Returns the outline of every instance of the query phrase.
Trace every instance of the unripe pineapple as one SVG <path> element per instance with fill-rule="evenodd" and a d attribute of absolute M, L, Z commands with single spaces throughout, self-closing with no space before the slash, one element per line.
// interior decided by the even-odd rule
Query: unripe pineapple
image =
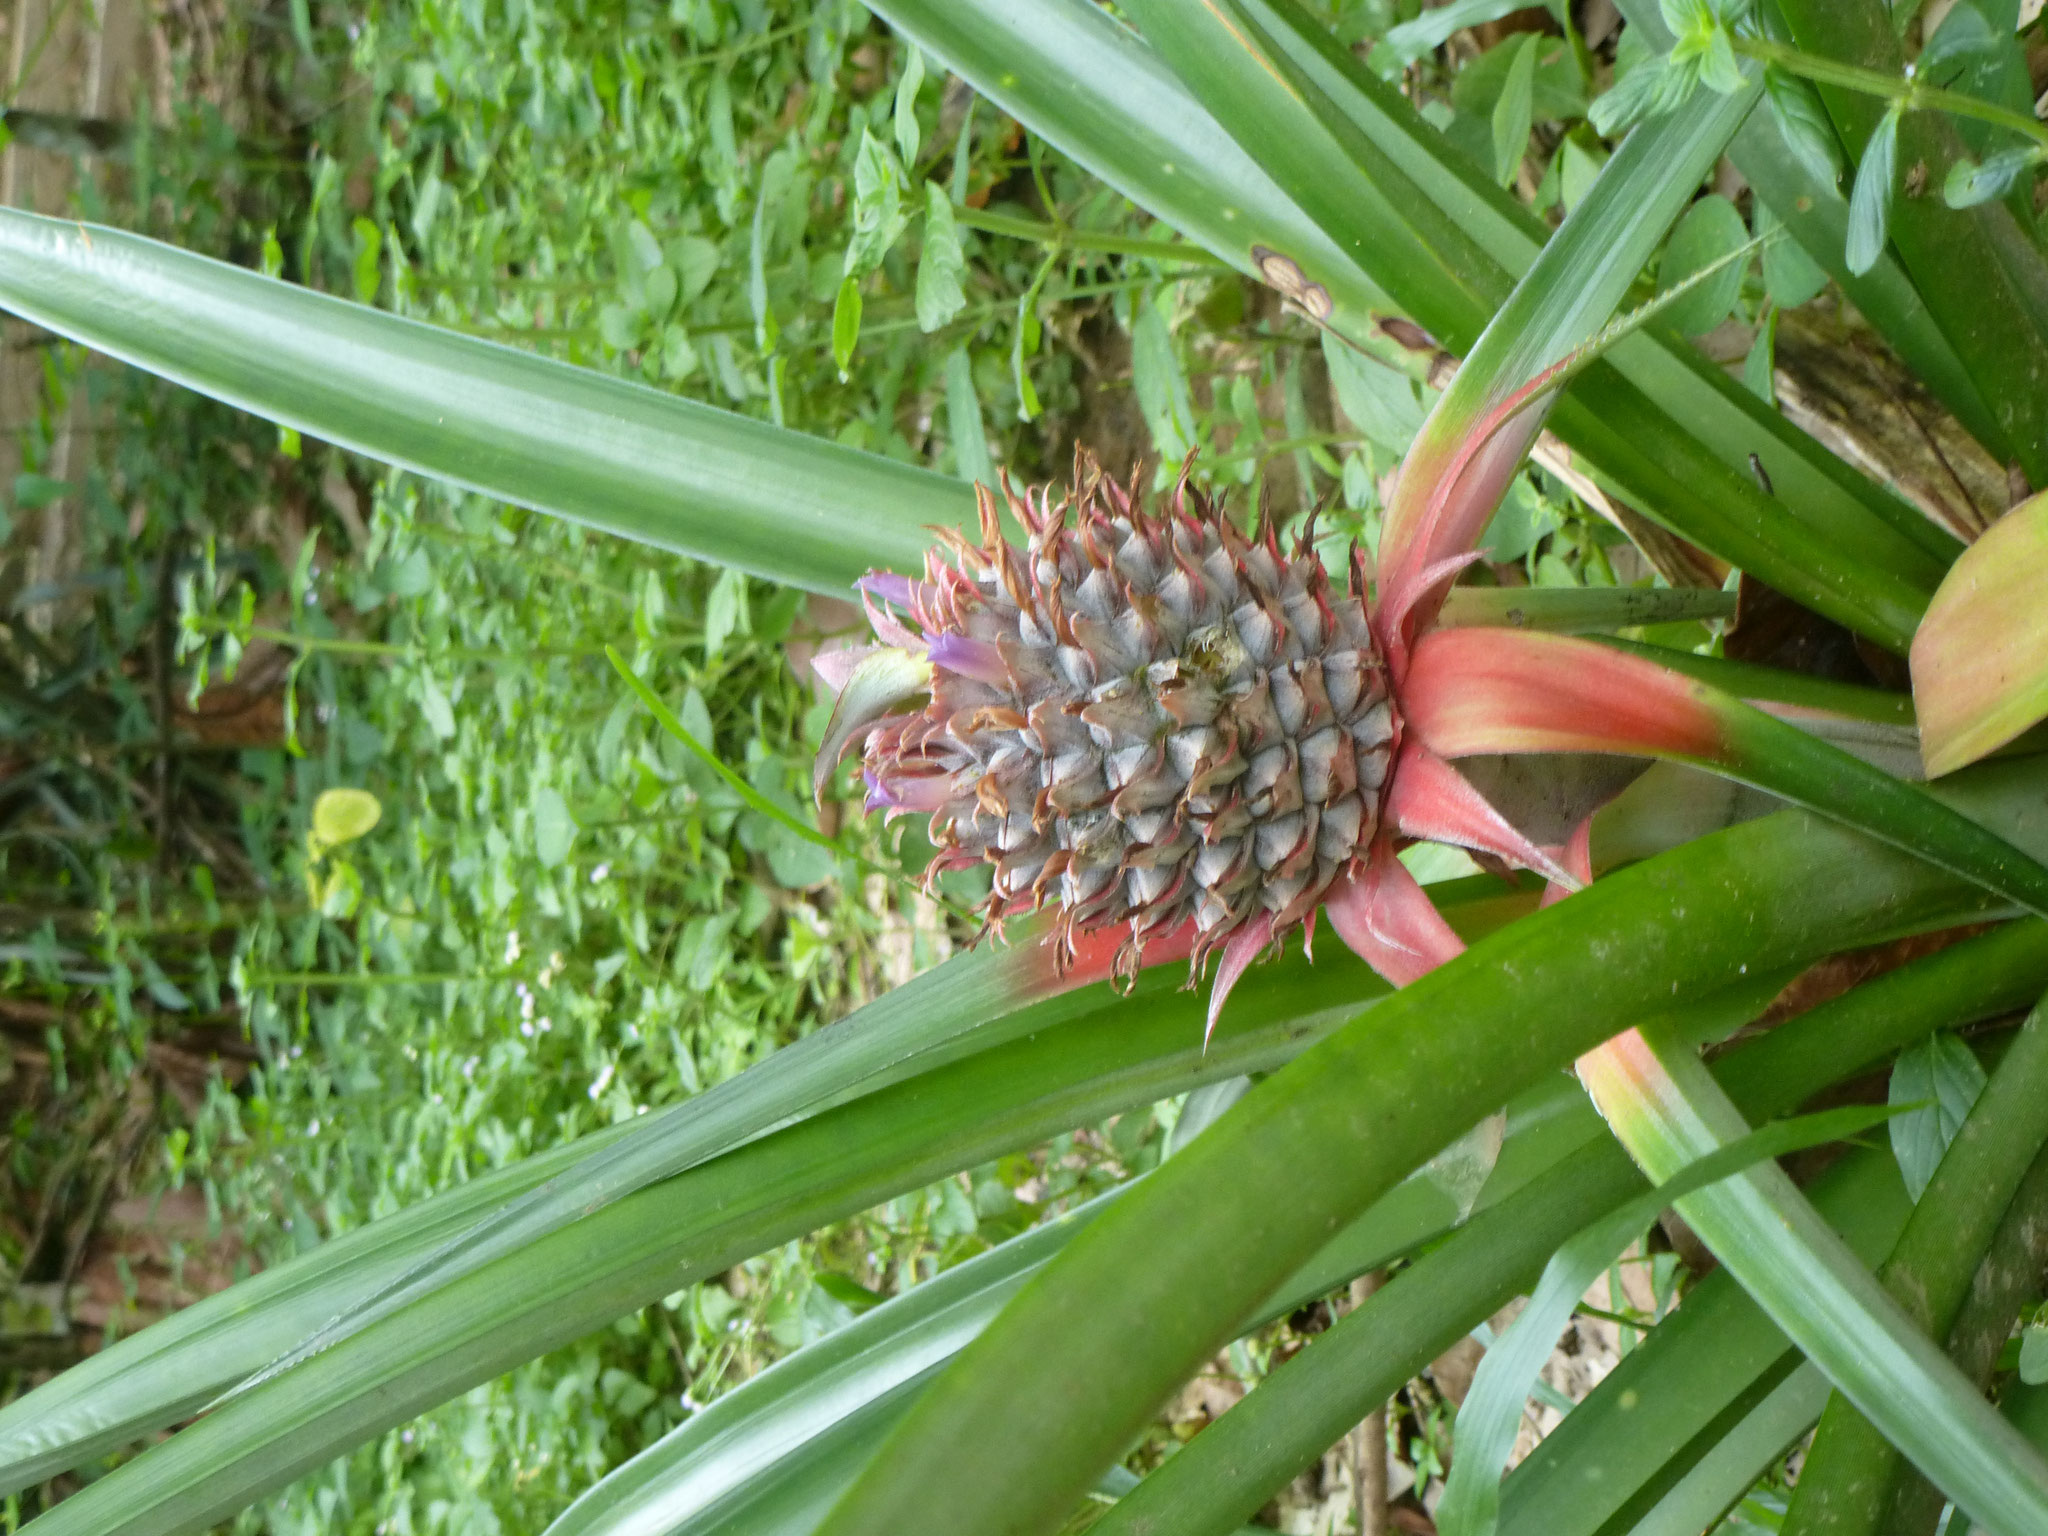
<path fill-rule="evenodd" d="M 1237 530 L 1214 499 L 1182 482 L 1154 514 L 1084 460 L 1066 497 L 1004 495 L 1029 539 L 1022 552 L 1003 538 L 996 497 L 980 490 L 981 545 L 943 529 L 921 582 L 876 575 L 863 586 L 914 619 L 918 633 L 871 607 L 880 638 L 929 658 L 929 694 L 921 709 L 877 719 L 865 729 L 864 773 L 871 808 L 930 813 L 937 872 L 985 861 L 994 867 L 988 920 L 1053 902 L 1062 954 L 1090 930 L 1131 923 L 1116 969 L 1134 971 L 1147 942 L 1192 921 L 1195 962 L 1237 933 L 1279 936 L 1308 920 L 1334 883 L 1355 873 L 1378 832 L 1399 726 L 1355 571 L 1351 593 L 1336 592 L 1306 538 L 1283 554 L 1270 518 L 1255 537 Z"/>

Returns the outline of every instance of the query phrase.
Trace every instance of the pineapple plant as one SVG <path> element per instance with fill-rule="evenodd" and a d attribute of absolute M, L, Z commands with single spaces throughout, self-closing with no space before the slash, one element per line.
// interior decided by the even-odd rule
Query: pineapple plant
<path fill-rule="evenodd" d="M 322 1249 L 111 1349 L 0 1413 L 0 1467 L 12 1487 L 212 1409 L 38 1522 L 40 1532 L 193 1530 L 420 1406 L 816 1222 L 1115 1107 L 1256 1074 L 1237 1104 L 1134 1188 L 887 1303 L 598 1484 L 557 1529 L 1055 1532 L 1080 1510 L 1110 1530 L 1230 1531 L 1400 1378 L 1523 1289 L 1546 1258 L 1568 1277 L 1604 1225 L 1669 1200 L 1710 1244 L 1750 1321 L 1680 1306 L 1661 1338 L 1724 1322 L 1725 1397 L 1653 1338 L 1631 1380 L 1574 1411 L 1611 1431 L 1571 1530 L 1708 1528 L 1814 1423 L 1832 1421 L 1801 1481 L 1956 1508 L 1994 1531 L 2048 1530 L 2048 1478 L 2025 1385 L 1948 1346 L 1977 1267 L 2039 1226 L 2029 1174 L 2048 1129 L 2010 1106 L 2043 1101 L 2034 1050 L 2005 1054 L 1946 1178 L 1911 1205 L 1884 1148 L 1866 1148 L 1843 1237 L 1768 1156 L 1845 1126 L 1817 1115 L 1751 1130 L 1932 1032 L 2004 1017 L 2048 988 L 2040 765 L 2021 734 L 2042 709 L 2037 626 L 2008 626 L 1961 543 L 1806 438 L 1660 323 L 1601 330 L 1731 143 L 1781 219 L 2028 489 L 2048 478 L 2042 244 L 2019 188 L 2048 148 L 2035 119 L 1906 69 L 1882 5 L 1624 6 L 1642 60 L 1603 101 L 1609 127 L 1641 119 L 1553 233 L 1292 0 L 1130 1 L 1135 32 L 1083 0 L 874 1 L 902 34 L 1225 262 L 1275 281 L 1300 313 L 1361 346 L 1392 312 L 1464 357 L 1400 469 L 1376 554 L 1336 574 L 1266 517 L 1246 528 L 1186 473 L 1156 505 L 1083 463 L 1063 490 L 977 491 L 935 475 L 345 305 L 108 231 L 0 214 L 0 302 L 44 325 L 335 442 L 561 515 L 867 602 L 876 644 L 825 661 L 839 695 L 817 782 L 854 749 L 871 809 L 929 818 L 940 865 L 991 868 L 982 922 L 1007 933 L 712 1092 L 543 1166 L 518 1166 Z M 1913 701 L 1687 651 L 1463 622 L 1450 595 L 1507 483 L 1547 425 L 1597 482 L 1654 521 L 1914 666 Z M 1262 1316 L 1392 1259 L 1403 1266 L 1383 1291 L 1105 1513 L 1086 1500 L 1171 1392 Z M 1540 847 L 1451 766 L 1467 756 L 1588 752 L 1659 759 L 1757 786 L 1793 808 L 1738 820 L 1677 771 Z M 1993 924 L 1813 1022 L 1714 1061 L 1699 1050 L 1765 1014 L 1784 983 L 1840 950 Z M 1470 1202 L 1431 1223 L 1389 1200 L 1450 1146 L 1530 1094 L 1580 1133 L 1568 1149 L 1516 1136 Z M 1453 842 L 1543 879 L 1424 890 L 1397 857 L 1411 838 Z M 1322 914 L 1372 969 L 1278 961 L 1272 986 L 1226 1001 L 1247 964 Z M 1461 1529 L 1512 1528 L 1541 1492 L 1473 1449 Z M 1956 773 L 1930 790 L 1833 745 L 1845 719 Z M 1153 962 L 1219 957 L 1215 990 L 1191 1009 L 1148 981 Z M 1934 265 L 1942 228 L 1967 232 L 1986 260 L 1964 285 Z M 1968 4 L 1985 37 L 1926 38 L 1927 66 L 2012 44 Z M 2005 1289 L 1989 1328 L 2001 1341 L 2037 1298 Z M 1961 116 L 2007 136 L 1995 150 L 1944 138 Z M 1592 1100 L 1541 1101 L 1575 1061 Z M 1815 1493 L 1794 1529 L 1835 1519 Z M 2016 533 L 1999 559 L 2041 563 Z"/>

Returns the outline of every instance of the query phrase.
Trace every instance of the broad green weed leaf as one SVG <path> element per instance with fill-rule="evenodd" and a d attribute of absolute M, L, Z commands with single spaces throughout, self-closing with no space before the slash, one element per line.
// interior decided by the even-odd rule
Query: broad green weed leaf
<path fill-rule="evenodd" d="M 996 482 L 979 396 L 973 378 L 972 357 L 964 345 L 949 354 L 946 364 L 946 402 L 948 435 L 952 443 L 956 473 L 962 478 L 995 488 Z"/>
<path fill-rule="evenodd" d="M 2027 145 L 2002 150 L 1981 162 L 1965 157 L 1955 160 L 1944 183 L 1944 199 L 1949 207 L 1959 209 L 1972 207 L 2004 196 L 2023 175 L 2041 163 L 2045 154 L 2038 146 Z"/>
<path fill-rule="evenodd" d="M 894 136 L 903 165 L 908 168 L 915 168 L 920 140 L 920 131 L 916 115 L 916 100 L 926 72 L 922 51 L 914 43 L 907 47 L 903 71 L 896 88 L 893 105 L 893 124 Z"/>
<path fill-rule="evenodd" d="M 2048 1327 L 2037 1323 L 2026 1328 L 2022 1333 L 2018 1367 L 2021 1380 L 2029 1385 L 2040 1385 L 2048 1382 Z"/>
<path fill-rule="evenodd" d="M 1610 89 L 1593 102 L 1588 118 L 1601 135 L 1612 138 L 1640 121 L 1667 112 L 1681 103 L 1697 82 L 1697 72 L 1690 62 L 1661 58 L 1644 63 L 1617 79 Z"/>
<path fill-rule="evenodd" d="M 1888 235 L 1889 214 L 1895 179 L 1898 131 L 1903 112 L 1900 103 L 1887 111 L 1866 147 L 1857 170 L 1850 201 L 1844 262 L 1851 272 L 1859 275 L 1871 270 L 1884 250 Z"/>
<path fill-rule="evenodd" d="M 1495 179 L 1503 185 L 1511 183 L 1520 167 L 1533 122 L 1534 104 L 1534 77 L 1538 36 L 1525 34 L 1509 46 L 1515 50 L 1499 97 L 1493 109 L 1492 128 Z"/>
<path fill-rule="evenodd" d="M 1133 386 L 1152 437 L 1155 450 L 1162 463 L 1178 464 L 1197 443 L 1195 417 L 1188 384 L 1158 298 L 1142 305 L 1133 325 Z"/>
<path fill-rule="evenodd" d="M 706 602 L 704 625 L 704 653 L 707 661 L 714 660 L 720 655 L 728 638 L 737 633 L 745 633 L 748 620 L 748 597 L 745 574 L 729 567 L 714 582 Z"/>
<path fill-rule="evenodd" d="M 1667 292 L 1717 263 L 1726 263 L 1670 306 L 1666 318 L 1689 336 L 1704 334 L 1729 316 L 1739 300 L 1746 264 L 1726 261 L 1749 241 L 1749 234 L 1738 211 L 1727 198 L 1712 193 L 1696 201 L 1680 218 L 1668 241 L 1658 272 L 1659 292 Z"/>
<path fill-rule="evenodd" d="M 859 336 L 862 322 L 863 302 L 858 278 L 848 275 L 843 278 L 837 291 L 832 318 L 832 352 L 842 380 L 847 379 L 847 373 Z"/>
<path fill-rule="evenodd" d="M 381 284 L 382 233 L 378 225 L 368 218 L 358 217 L 353 222 L 355 253 L 352 273 L 355 295 L 360 303 L 375 304 Z"/>
<path fill-rule="evenodd" d="M 845 275 L 858 278 L 874 271 L 901 233 L 908 218 L 902 208 L 903 176 L 889 150 L 870 130 L 864 130 L 854 166 L 854 208 L 853 231 L 844 262 Z"/>
<path fill-rule="evenodd" d="M 1888 1097 L 1893 1106 L 1921 1106 L 1903 1112 L 1891 1125 L 1891 1143 L 1909 1194 L 1917 1201 L 1986 1084 L 1986 1074 L 1972 1051 L 1953 1035 L 1942 1031 L 1929 1037 L 1924 1043 L 1901 1053 L 1891 1075 Z"/>
<path fill-rule="evenodd" d="M 315 801 L 311 832 L 323 852 L 356 840 L 366 835 L 378 825 L 382 816 L 382 805 L 373 794 L 358 788 L 334 788 L 323 791 Z"/>
<path fill-rule="evenodd" d="M 1567 135 L 1559 150 L 1561 200 L 1567 212 L 1579 205 L 1591 188 L 1605 162 L 1605 155 L 1583 147 L 1575 136 Z"/>
<path fill-rule="evenodd" d="M 919 328 L 927 334 L 949 323 L 966 305 L 961 283 L 966 266 L 951 202 L 944 188 L 934 180 L 926 182 L 926 212 L 922 246 L 916 280 L 915 301 Z"/>
<path fill-rule="evenodd" d="M 25 471 L 16 475 L 12 487 L 12 503 L 15 510 L 32 511 L 47 508 L 71 493 L 73 486 L 68 481 L 37 473 Z"/>
<path fill-rule="evenodd" d="M 1757 329 L 1743 366 L 1743 381 L 1748 388 L 1767 404 L 1775 403 L 1774 376 L 1775 341 L 1780 311 L 1773 306 Z"/>
<path fill-rule="evenodd" d="M 1521 8 L 1514 0 L 1451 0 L 1447 4 L 1427 10 L 1413 20 L 1396 25 L 1386 33 L 1383 41 L 1405 65 L 1439 47 L 1460 30 L 1504 18 Z"/>
<path fill-rule="evenodd" d="M 1811 83 L 1774 66 L 1763 71 L 1766 96 L 1781 136 L 1810 175 L 1828 187 L 1836 186 L 1847 169 L 1847 159 L 1822 100 Z"/>
<path fill-rule="evenodd" d="M 418 683 L 418 697 L 423 717 L 434 734 L 444 741 L 455 736 L 456 724 L 452 707 L 447 697 L 431 674 L 420 673 Z"/>
<path fill-rule="evenodd" d="M 545 867 L 554 868 L 562 864 L 567 858 L 578 832 L 577 824 L 560 792 L 552 786 L 544 786 L 535 793 L 533 805 L 534 852 Z"/>
<path fill-rule="evenodd" d="M 1338 405 L 1350 422 L 1375 444 L 1397 455 L 1405 452 L 1422 424 L 1425 412 L 1413 382 L 1406 376 L 1324 333 L 1322 350 Z"/>
<path fill-rule="evenodd" d="M 1774 305 L 1782 309 L 1796 308 L 1812 299 L 1825 289 L 1829 280 L 1827 273 L 1796 240 L 1776 237 L 1762 251 L 1762 268 L 1766 292 Z M 1772 236 L 1783 227 L 1777 215 L 1768 203 L 1758 198 L 1754 205 L 1754 221 L 1758 237 Z"/>
<path fill-rule="evenodd" d="M 1915 76 L 1937 86 L 1950 83 L 1960 64 L 1971 56 L 1991 52 L 2000 42 L 1982 12 L 1967 0 L 1950 7 L 1915 62 Z"/>

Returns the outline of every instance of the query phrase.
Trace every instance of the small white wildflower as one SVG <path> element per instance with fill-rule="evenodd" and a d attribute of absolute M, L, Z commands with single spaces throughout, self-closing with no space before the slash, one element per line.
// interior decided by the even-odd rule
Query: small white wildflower
<path fill-rule="evenodd" d="M 519 932 L 515 929 L 508 932 L 505 951 L 504 963 L 510 965 L 519 959 L 521 955 L 521 946 Z"/>
<path fill-rule="evenodd" d="M 614 1064 L 608 1063 L 591 1085 L 588 1091 L 589 1097 L 594 1101 L 600 1098 L 612 1079 L 615 1069 Z"/>
<path fill-rule="evenodd" d="M 610 867 L 608 863 L 600 863 L 591 871 L 590 880 L 592 884 L 600 883 L 609 877 Z"/>

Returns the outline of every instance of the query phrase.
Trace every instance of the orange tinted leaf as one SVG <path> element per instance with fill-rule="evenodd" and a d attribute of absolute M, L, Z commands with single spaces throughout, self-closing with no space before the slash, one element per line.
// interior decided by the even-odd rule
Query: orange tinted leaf
<path fill-rule="evenodd" d="M 2040 493 L 2014 508 L 1958 559 L 1938 590 L 1911 646 L 1910 661 L 1925 767 L 1930 777 L 1956 770 L 1999 748 L 2048 714 L 2048 607 L 2040 596 L 2048 586 L 2048 493 Z"/>

